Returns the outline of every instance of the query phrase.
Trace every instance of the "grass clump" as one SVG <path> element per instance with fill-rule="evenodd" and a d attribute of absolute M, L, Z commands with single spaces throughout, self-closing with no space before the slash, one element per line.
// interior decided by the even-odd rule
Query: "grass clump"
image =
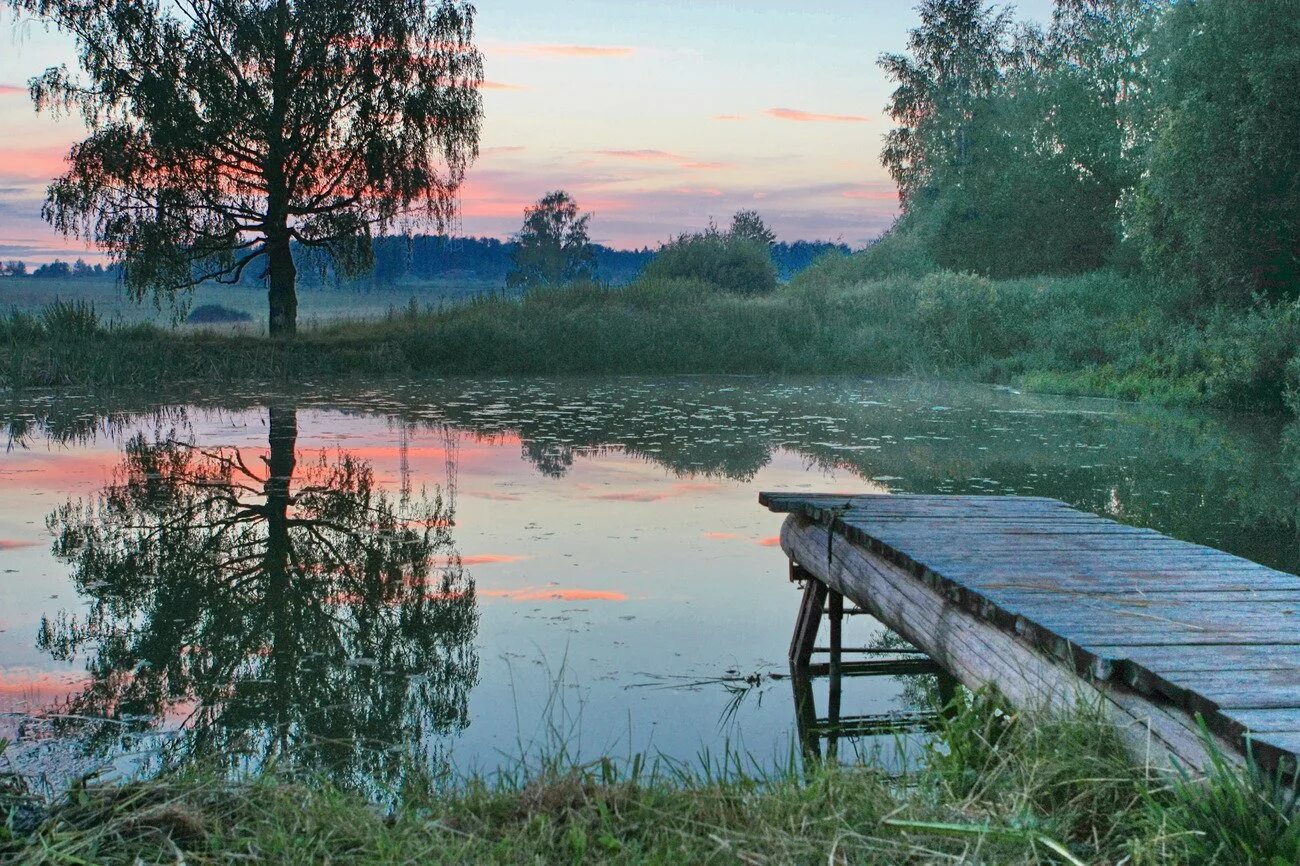
<path fill-rule="evenodd" d="M 872 764 L 791 766 L 771 773 L 746 772 L 743 759 L 693 770 L 667 761 L 596 762 L 575 767 L 555 760 L 527 770 L 440 784 L 413 771 L 388 808 L 319 779 L 268 772 L 237 780 L 195 772 L 121 785 L 82 787 L 67 795 L 35 830 L 10 837 L 2 853 L 13 862 L 127 864 L 484 862 L 488 863 L 845 863 L 890 864 L 953 862 L 1016 864 L 1104 863 L 1293 863 L 1298 852 L 1294 789 L 1221 761 L 1204 780 L 1162 773 L 1130 762 L 1115 730 L 1098 709 L 1082 706 L 1067 715 L 1020 715 L 989 694 L 960 697 L 925 754 L 900 777 Z"/>
<path fill-rule="evenodd" d="M 1231 765 L 1214 753 L 1212 766 L 1204 779 L 1196 779 L 1182 772 L 1170 789 L 1170 804 L 1161 811 L 1169 817 L 1169 830 L 1185 840 L 1190 862 L 1234 865 L 1259 864 L 1277 866 L 1300 863 L 1300 792 L 1279 773 L 1267 773 L 1250 762 L 1244 770 Z"/>

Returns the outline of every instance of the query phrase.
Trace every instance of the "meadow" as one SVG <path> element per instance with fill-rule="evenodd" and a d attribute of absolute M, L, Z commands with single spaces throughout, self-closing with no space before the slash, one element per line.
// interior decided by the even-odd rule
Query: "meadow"
<path fill-rule="evenodd" d="M 1300 311 L 1293 302 L 1260 303 L 1249 308 L 1187 308 L 1178 292 L 1146 278 L 1109 271 L 1000 280 L 952 272 L 878 272 L 879 264 L 862 255 L 825 260 L 772 292 L 748 295 L 725 291 L 705 279 L 644 277 L 624 288 L 588 283 L 532 290 L 524 298 L 480 293 L 460 302 L 392 303 L 396 296 L 304 291 L 304 307 L 331 311 L 290 339 L 266 339 L 258 326 L 172 326 L 105 318 L 87 301 L 49 303 L 33 312 L 15 312 L 0 321 L 0 382 L 8 387 L 107 386 L 419 375 L 737 373 L 935 376 L 999 383 L 1034 390 L 1262 411 L 1281 411 L 1299 379 Z"/>
<path fill-rule="evenodd" d="M 0 279 L 0 309 L 7 313 L 38 314 L 51 304 L 90 305 L 105 326 L 156 325 L 164 329 L 185 324 L 186 312 L 205 305 L 216 305 L 249 316 L 249 330 L 266 331 L 266 289 L 258 285 L 225 286 L 207 282 L 197 287 L 177 312 L 168 305 L 133 301 L 113 279 L 74 279 L 22 277 Z M 346 285 L 325 284 L 306 287 L 300 296 L 300 314 L 308 327 L 344 319 L 377 319 L 415 303 L 422 306 L 459 303 L 480 295 L 502 292 L 496 282 L 463 278 L 411 279 L 391 283 L 376 283 L 372 280 L 356 281 Z"/>

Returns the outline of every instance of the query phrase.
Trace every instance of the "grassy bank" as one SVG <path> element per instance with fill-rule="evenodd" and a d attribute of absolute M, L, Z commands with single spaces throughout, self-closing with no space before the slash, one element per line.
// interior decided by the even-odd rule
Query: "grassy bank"
<path fill-rule="evenodd" d="M 411 781 L 391 809 L 379 810 L 357 795 L 325 784 L 269 774 L 235 783 L 192 773 L 144 783 L 78 789 L 58 804 L 35 830 L 9 834 L 0 851 L 9 861 L 37 864 L 500 862 L 504 863 L 1072 863 L 1293 863 L 1300 854 L 1300 828 L 1294 797 L 1265 780 L 1225 769 L 1197 782 L 1128 763 L 1114 729 L 1086 708 L 1067 718 L 1022 718 L 979 698 L 952 716 L 916 770 L 899 777 L 868 766 L 748 775 L 740 763 L 700 770 L 637 762 L 617 768 L 607 761 L 571 769 L 557 762 L 492 781 L 471 780 L 447 789 Z"/>
<path fill-rule="evenodd" d="M 699 281 L 644 281 L 619 290 L 585 285 L 537 292 L 524 299 L 483 299 L 442 311 L 412 309 L 379 321 L 338 323 L 305 329 L 293 340 L 279 341 L 244 334 L 179 332 L 148 326 L 105 327 L 83 307 L 57 306 L 38 314 L 15 314 L 0 322 L 0 382 L 9 386 L 133 386 L 190 381 L 202 383 L 405 375 L 736 373 L 934 375 L 1022 385 L 1033 389 L 1138 399 L 1270 409 L 1280 407 L 1299 375 L 1300 307 L 1281 305 L 1181 314 L 1176 296 L 1112 273 L 997 281 L 949 272 L 884 277 L 837 272 L 833 261 L 767 296 L 731 296 Z"/>

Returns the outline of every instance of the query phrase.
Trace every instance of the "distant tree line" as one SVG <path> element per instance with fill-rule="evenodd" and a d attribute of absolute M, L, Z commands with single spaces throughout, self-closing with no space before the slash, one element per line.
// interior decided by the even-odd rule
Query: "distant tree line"
<path fill-rule="evenodd" d="M 11 260 L 0 263 L 0 277 L 25 277 L 84 280 L 115 280 L 120 278 L 123 269 L 118 265 L 89 264 L 80 258 L 71 264 L 58 259 L 31 268 L 22 260 Z"/>
<path fill-rule="evenodd" d="M 1300 296 L 1300 50 L 1300 17 L 1295 0 L 1058 0 L 1048 27 L 1014 22 L 1010 10 L 978 0 L 923 0 L 905 53 L 881 57 L 881 66 L 898 84 L 886 109 L 895 122 L 881 157 L 899 187 L 904 212 L 885 245 L 926 260 L 931 266 L 1001 277 L 1140 267 L 1194 290 L 1205 303 Z"/>
<path fill-rule="evenodd" d="M 373 268 L 359 277 L 345 277 L 335 272 L 327 255 L 295 245 L 293 251 L 301 283 L 316 286 L 340 283 L 386 286 L 425 281 L 462 279 L 504 287 L 514 266 L 514 255 L 519 243 L 488 237 L 456 237 L 418 234 L 413 237 L 384 237 L 373 240 Z M 13 277 L 101 280 L 118 280 L 123 272 L 120 266 L 58 261 L 31 266 L 17 259 L 0 263 L 0 278 Z M 594 278 L 615 285 L 627 284 L 639 276 L 658 251 L 648 247 L 624 250 L 593 243 Z M 841 243 L 801 240 L 792 242 L 776 242 L 771 245 L 772 260 L 781 279 L 786 281 L 829 252 L 849 253 L 849 247 Z M 238 284 L 248 287 L 265 286 L 262 271 L 248 270 Z"/>

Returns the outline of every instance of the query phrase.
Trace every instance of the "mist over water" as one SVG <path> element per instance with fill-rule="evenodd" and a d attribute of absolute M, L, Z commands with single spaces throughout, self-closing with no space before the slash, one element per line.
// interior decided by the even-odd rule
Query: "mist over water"
<path fill-rule="evenodd" d="M 287 762 L 326 772 L 349 787 L 392 791 L 414 765 L 446 772 L 489 771 L 561 741 L 580 759 L 645 751 L 683 761 L 739 747 L 769 766 L 783 764 L 795 748 L 795 710 L 785 657 L 797 603 L 776 538 L 781 520 L 756 504 L 759 489 L 1041 495 L 1291 571 L 1300 568 L 1295 522 L 1299 482 L 1290 436 L 1269 418 L 1227 418 L 1090 400 L 1029 396 L 998 388 L 908 381 L 685 376 L 665 379 L 464 380 L 207 395 L 23 395 L 8 406 L 9 447 L 0 462 L 0 735 L 12 740 L 5 759 L 50 785 L 98 767 L 129 775 L 200 761 L 236 769 Z M 846 681 L 846 714 L 914 709 L 915 677 Z M 883 630 L 865 616 L 847 624 L 846 645 L 879 640 Z M 855 744 L 892 753 L 896 740 L 886 735 Z"/>

